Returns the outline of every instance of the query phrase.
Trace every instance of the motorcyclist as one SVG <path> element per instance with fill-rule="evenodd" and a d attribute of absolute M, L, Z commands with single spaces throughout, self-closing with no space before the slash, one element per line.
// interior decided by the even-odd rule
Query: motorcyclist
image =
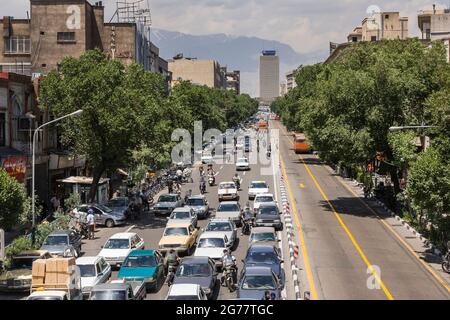
<path fill-rule="evenodd" d="M 184 179 L 186 179 L 186 182 L 191 176 L 191 171 L 190 169 L 186 167 L 183 171 L 183 174 L 182 172 Z"/>
<path fill-rule="evenodd" d="M 170 271 L 172 271 L 167 280 L 167 281 L 170 286 L 172 282 L 177 269 L 180 263 L 180 259 L 177 253 L 174 249 L 169 249 L 171 250 L 167 253 L 166 260 L 169 272 Z"/>
<path fill-rule="evenodd" d="M 238 190 L 239 188 L 240 190 L 240 185 L 241 179 L 238 173 L 236 171 L 236 173 L 233 178 L 233 181 L 236 185 Z"/>
<path fill-rule="evenodd" d="M 221 282 L 223 285 L 225 281 L 226 269 L 230 267 L 233 273 L 233 278 L 234 283 L 238 282 L 236 280 L 238 268 L 236 262 L 236 257 L 231 254 L 230 250 L 226 249 L 223 250 L 223 255 L 221 259 L 222 260 L 223 272 Z"/>
<path fill-rule="evenodd" d="M 205 177 L 203 174 L 200 178 L 200 190 L 202 193 L 206 192 L 206 184 Z"/>
<path fill-rule="evenodd" d="M 252 224 L 254 217 L 253 213 L 250 207 L 250 205 L 247 201 L 247 204 L 244 210 L 242 219 L 243 223 L 241 235 L 245 235 L 244 234 L 249 232 L 251 224 Z"/>
<path fill-rule="evenodd" d="M 181 168 L 177 168 L 179 169 L 176 171 L 177 178 L 179 183 L 183 182 L 182 181 L 183 175 L 183 170 L 182 172 Z"/>

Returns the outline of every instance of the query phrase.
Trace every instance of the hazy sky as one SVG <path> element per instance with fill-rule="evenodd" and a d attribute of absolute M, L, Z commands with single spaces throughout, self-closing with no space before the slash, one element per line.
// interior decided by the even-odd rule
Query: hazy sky
<path fill-rule="evenodd" d="M 384 11 L 399 11 L 403 15 L 409 17 L 410 34 L 418 36 L 417 19 L 417 11 L 424 8 L 430 8 L 433 3 L 439 4 L 439 1 L 428 0 L 284 0 L 148 0 L 152 11 L 153 25 L 158 28 L 195 34 L 222 33 L 237 35 L 255 36 L 267 39 L 276 40 L 289 44 L 297 51 L 301 53 L 311 52 L 327 48 L 329 41 L 342 42 L 346 40 L 346 36 L 355 26 L 359 25 L 366 14 L 367 8 L 372 5 L 376 5 Z M 26 12 L 29 8 L 29 0 L 0 0 L 2 4 L 2 15 L 11 15 L 17 17 L 26 17 Z M 110 19 L 116 8 L 116 0 L 103 0 L 106 7 L 106 19 Z M 91 4 L 98 0 L 90 0 Z M 444 4 L 445 0 L 439 0 Z"/>

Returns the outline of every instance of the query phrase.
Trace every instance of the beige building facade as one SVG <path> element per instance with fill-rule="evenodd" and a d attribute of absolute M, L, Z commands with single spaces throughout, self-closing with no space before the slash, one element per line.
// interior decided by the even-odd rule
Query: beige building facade
<path fill-rule="evenodd" d="M 435 40 L 450 39 L 450 9 L 438 9 L 434 6 L 432 10 L 428 10 L 420 11 L 418 15 L 418 25 L 422 35 L 422 39 L 427 40 Z"/>
<path fill-rule="evenodd" d="M 182 81 L 189 81 L 194 84 L 207 86 L 213 88 L 226 89 L 226 74 L 224 74 L 224 70 L 216 60 L 200 60 L 189 58 L 177 57 L 174 59 L 168 61 L 168 68 L 172 75 L 172 79 L 171 83 L 172 87 Z"/>

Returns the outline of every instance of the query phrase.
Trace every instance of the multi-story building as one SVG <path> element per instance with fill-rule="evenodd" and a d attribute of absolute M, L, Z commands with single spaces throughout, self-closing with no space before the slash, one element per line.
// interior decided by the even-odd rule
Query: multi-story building
<path fill-rule="evenodd" d="M 433 9 L 420 11 L 418 15 L 418 24 L 421 31 L 422 39 L 427 40 L 435 40 L 450 39 L 450 9 L 437 9 L 435 4 L 433 5 Z"/>
<path fill-rule="evenodd" d="M 168 61 L 168 66 L 172 76 L 172 87 L 181 81 L 189 81 L 194 84 L 207 86 L 213 88 L 226 89 L 226 74 L 224 74 L 224 70 L 216 60 L 198 60 L 195 58 L 184 58 L 182 54 L 181 54 Z"/>
<path fill-rule="evenodd" d="M 233 71 L 227 72 L 226 76 L 227 82 L 227 89 L 235 91 L 237 95 L 240 95 L 240 72 L 239 70 L 235 70 Z"/>
<path fill-rule="evenodd" d="M 339 56 L 342 50 L 353 43 L 364 41 L 364 42 L 386 40 L 394 40 L 396 39 L 405 40 L 409 37 L 408 22 L 408 17 L 401 17 L 399 12 L 379 12 L 371 14 L 373 15 L 365 18 L 362 22 L 362 25 L 355 28 L 352 32 L 347 35 L 347 42 L 342 44 L 336 43 L 330 43 L 330 55 L 326 61 L 326 63 L 333 61 Z"/>
<path fill-rule="evenodd" d="M 286 73 L 286 91 L 288 92 L 297 87 L 296 79 L 295 78 L 297 71 L 298 70 L 293 70 Z"/>
<path fill-rule="evenodd" d="M 0 43 L 0 66 L 3 71 L 11 71 L 29 75 L 33 73 L 47 74 L 48 72 L 57 68 L 59 63 L 67 56 L 78 57 L 88 50 L 97 48 L 103 51 L 111 58 L 120 60 L 127 65 L 134 62 L 141 64 L 149 71 L 160 72 L 159 67 L 163 68 L 165 65 L 159 56 L 159 49 L 149 41 L 148 29 L 139 23 L 104 22 L 104 7 L 101 1 L 91 5 L 87 0 L 30 0 L 31 10 L 31 19 L 15 19 L 11 17 L 4 17 L 0 22 L 0 27 L 4 37 L 4 41 Z M 168 75 L 168 69 L 162 69 L 162 73 Z"/>
<path fill-rule="evenodd" d="M 277 97 L 279 97 L 280 93 L 280 77 L 279 73 L 280 67 L 280 63 L 279 58 L 275 50 L 264 50 L 260 58 L 260 76 L 259 80 L 260 84 L 260 100 L 266 102 L 270 103 Z"/>

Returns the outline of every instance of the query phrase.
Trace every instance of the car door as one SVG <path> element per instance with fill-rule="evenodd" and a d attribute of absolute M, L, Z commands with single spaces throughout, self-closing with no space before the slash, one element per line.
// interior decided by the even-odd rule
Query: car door
<path fill-rule="evenodd" d="M 105 223 L 105 216 L 101 210 L 95 207 L 92 207 L 93 211 L 94 211 L 95 223 L 99 225 L 104 225 Z"/>
<path fill-rule="evenodd" d="M 190 212 L 192 223 L 195 226 L 197 226 L 198 220 L 197 214 L 191 209 L 190 208 Z"/>
<path fill-rule="evenodd" d="M 102 268 L 100 262 L 100 260 L 97 260 L 95 263 L 95 268 L 96 274 L 95 285 L 101 283 L 102 283 L 101 280 L 103 275 L 102 272 Z"/>
<path fill-rule="evenodd" d="M 193 247 L 196 241 L 197 237 L 197 229 L 194 228 L 193 225 L 191 225 L 187 228 L 189 228 L 189 235 L 190 233 L 189 242 L 189 247 Z"/>
<path fill-rule="evenodd" d="M 135 243 L 136 249 L 144 249 L 144 240 L 142 239 L 137 235 L 135 235 Z"/>
<path fill-rule="evenodd" d="M 100 278 L 99 283 L 106 283 L 108 280 L 111 274 L 111 267 L 106 261 L 103 257 L 99 260 L 99 262 L 102 275 Z"/>
<path fill-rule="evenodd" d="M 155 252 L 155 257 L 157 265 L 157 277 L 159 277 L 163 278 L 164 276 L 164 271 L 165 269 L 164 264 L 164 260 L 160 254 L 159 252 Z"/>

